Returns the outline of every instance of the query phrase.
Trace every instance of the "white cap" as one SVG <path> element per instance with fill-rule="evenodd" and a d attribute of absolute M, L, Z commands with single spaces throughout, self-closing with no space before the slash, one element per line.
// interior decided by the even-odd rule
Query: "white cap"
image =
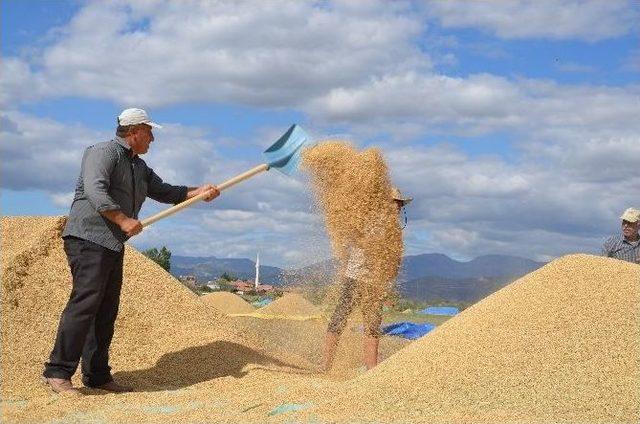
<path fill-rule="evenodd" d="M 640 219 L 640 210 L 633 208 L 627 208 L 620 218 L 625 221 L 632 222 L 638 222 Z"/>
<path fill-rule="evenodd" d="M 125 126 L 141 124 L 145 124 L 155 128 L 162 128 L 162 126 L 152 122 L 149 116 L 145 110 L 137 108 L 130 108 L 122 111 L 118 118 L 118 125 Z"/>

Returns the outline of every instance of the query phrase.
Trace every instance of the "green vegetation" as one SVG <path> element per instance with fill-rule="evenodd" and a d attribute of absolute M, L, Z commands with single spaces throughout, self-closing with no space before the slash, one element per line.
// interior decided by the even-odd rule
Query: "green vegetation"
<path fill-rule="evenodd" d="M 231 292 L 233 289 L 233 287 L 229 280 L 220 278 L 219 278 L 214 281 L 220 286 L 220 291 L 224 291 Z"/>
<path fill-rule="evenodd" d="M 156 248 L 145 250 L 142 253 L 149 258 L 160 265 L 164 269 L 169 272 L 170 270 L 170 264 L 171 252 L 164 246 L 159 250 Z"/>
<path fill-rule="evenodd" d="M 238 280 L 237 276 L 234 275 L 234 274 L 226 272 L 224 272 L 221 276 L 220 274 L 219 280 L 221 280 L 229 282 Z"/>
<path fill-rule="evenodd" d="M 207 294 L 215 291 L 205 285 L 199 286 L 201 285 L 197 285 L 195 290 L 196 294 L 200 295 Z"/>

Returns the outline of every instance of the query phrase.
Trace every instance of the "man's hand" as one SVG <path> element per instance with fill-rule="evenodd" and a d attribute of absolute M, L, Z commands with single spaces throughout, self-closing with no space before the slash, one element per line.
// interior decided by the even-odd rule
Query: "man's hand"
<path fill-rule="evenodd" d="M 133 236 L 140 233 L 143 229 L 141 222 L 139 220 L 131 218 L 126 218 L 119 223 L 121 230 L 129 237 Z"/>
<path fill-rule="evenodd" d="M 142 224 L 139 220 L 128 217 L 118 209 L 119 210 L 113 210 L 100 212 L 102 216 L 103 216 L 112 222 L 118 225 L 123 232 L 129 237 L 130 237 L 139 233 L 143 230 Z"/>
<path fill-rule="evenodd" d="M 208 202 L 214 199 L 219 196 L 220 192 L 215 185 L 209 184 L 205 184 L 188 193 L 188 198 L 194 197 L 199 195 L 203 193 L 209 193 L 202 199 Z"/>

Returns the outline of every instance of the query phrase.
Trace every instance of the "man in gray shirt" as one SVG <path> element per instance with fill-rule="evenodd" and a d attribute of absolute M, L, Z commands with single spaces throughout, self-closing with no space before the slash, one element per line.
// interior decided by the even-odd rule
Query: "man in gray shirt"
<path fill-rule="evenodd" d="M 68 302 L 62 313 L 54 346 L 43 373 L 43 382 L 57 393 L 74 394 L 80 393 L 72 386 L 71 379 L 82 359 L 83 383 L 87 386 L 114 392 L 130 391 L 131 388 L 116 383 L 111 376 L 108 354 L 118 310 L 123 271 L 124 241 L 141 232 L 143 228 L 138 215 L 146 196 L 163 203 L 178 203 L 206 192 L 205 201 L 210 201 L 219 195 L 218 189 L 209 183 L 198 187 L 175 186 L 165 183 L 139 156 L 147 152 L 154 139 L 152 128 L 162 128 L 150 120 L 144 109 L 125 109 L 118 117 L 118 125 L 115 139 L 88 147 L 83 156 L 80 175 L 77 181 L 74 198 L 66 225 L 62 234 L 64 245 L 73 279 L 73 288 Z"/>
<path fill-rule="evenodd" d="M 621 216 L 622 224 L 621 222 L 622 236 L 612 236 L 603 244 L 603 255 L 630 262 L 640 264 L 640 236 L 639 232 L 640 226 L 640 210 L 633 208 L 628 208 Z"/>

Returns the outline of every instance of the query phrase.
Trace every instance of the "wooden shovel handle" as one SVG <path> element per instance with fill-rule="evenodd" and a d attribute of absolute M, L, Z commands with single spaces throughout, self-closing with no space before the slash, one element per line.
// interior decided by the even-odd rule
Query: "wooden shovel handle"
<path fill-rule="evenodd" d="M 142 226 L 146 227 L 161 219 L 171 215 L 205 198 L 209 194 L 205 192 L 191 198 L 169 208 L 141 221 Z M 261 164 L 218 185 L 217 186 L 218 190 L 222 191 L 261 172 L 268 170 L 270 166 L 267 164 Z"/>
<path fill-rule="evenodd" d="M 253 176 L 261 172 L 265 171 L 269 169 L 269 164 L 261 164 L 224 182 L 217 186 L 218 190 L 222 191 L 232 186 Z"/>

